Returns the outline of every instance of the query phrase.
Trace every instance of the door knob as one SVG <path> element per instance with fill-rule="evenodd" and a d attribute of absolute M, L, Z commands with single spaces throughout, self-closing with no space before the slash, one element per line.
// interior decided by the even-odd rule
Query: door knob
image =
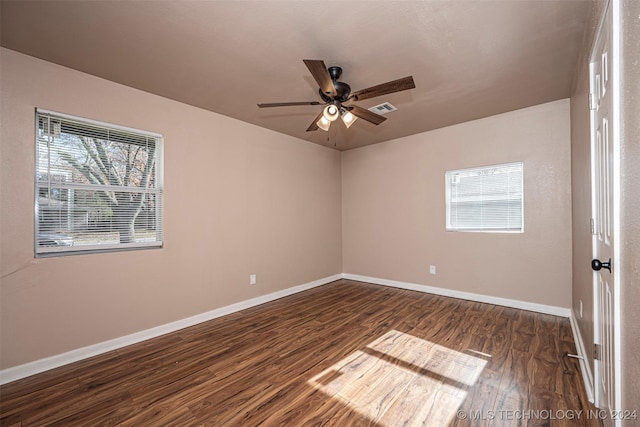
<path fill-rule="evenodd" d="M 594 271 L 599 271 L 603 268 L 607 269 L 610 273 L 611 271 L 611 259 L 608 260 L 608 262 L 602 262 L 598 259 L 593 259 L 591 263 L 591 266 Z"/>

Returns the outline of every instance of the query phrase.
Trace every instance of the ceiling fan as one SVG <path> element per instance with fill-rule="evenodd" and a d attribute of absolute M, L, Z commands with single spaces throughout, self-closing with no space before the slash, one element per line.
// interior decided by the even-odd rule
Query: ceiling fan
<path fill-rule="evenodd" d="M 319 94 L 323 102 L 316 101 L 300 102 L 262 103 L 257 104 L 259 108 L 314 105 L 326 105 L 307 129 L 307 132 L 319 129 L 328 131 L 331 123 L 340 117 L 348 129 L 358 117 L 377 126 L 387 119 L 386 118 L 356 105 L 344 105 L 350 101 L 357 101 L 415 88 L 415 84 L 412 76 L 406 77 L 360 90 L 352 93 L 349 85 L 338 80 L 342 73 L 342 68 L 338 66 L 326 67 L 323 60 L 303 60 L 312 75 L 319 86 Z"/>

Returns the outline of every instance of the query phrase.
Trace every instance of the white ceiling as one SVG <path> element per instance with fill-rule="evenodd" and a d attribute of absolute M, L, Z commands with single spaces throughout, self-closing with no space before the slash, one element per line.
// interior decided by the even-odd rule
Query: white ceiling
<path fill-rule="evenodd" d="M 1 42 L 2 46 L 104 78 L 300 138 L 344 150 L 414 134 L 507 111 L 569 97 L 577 57 L 591 9 L 592 1 L 461 0 L 439 1 L 123 1 L 1 1 Z M 344 71 L 341 80 L 348 83 L 354 91 L 412 74 L 417 88 L 356 103 L 365 108 L 387 101 L 397 107 L 379 127 L 360 120 L 347 130 L 338 120 L 329 131 L 305 132 L 323 106 L 307 106 L 258 109 L 257 102 L 318 101 L 317 85 L 301 60 L 322 58 L 327 66 L 340 65 Z"/>

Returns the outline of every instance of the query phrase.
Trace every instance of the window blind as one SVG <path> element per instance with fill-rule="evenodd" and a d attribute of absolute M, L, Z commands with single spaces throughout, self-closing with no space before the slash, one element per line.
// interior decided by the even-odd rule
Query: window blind
<path fill-rule="evenodd" d="M 447 230 L 470 231 L 504 231 L 519 232 L 523 231 L 523 162 L 451 171 L 446 171 L 446 206 Z"/>
<path fill-rule="evenodd" d="M 56 254 L 84 251 L 103 251 L 163 246 L 162 135 L 107 124 L 37 109 L 36 115 L 35 238 L 35 254 Z"/>

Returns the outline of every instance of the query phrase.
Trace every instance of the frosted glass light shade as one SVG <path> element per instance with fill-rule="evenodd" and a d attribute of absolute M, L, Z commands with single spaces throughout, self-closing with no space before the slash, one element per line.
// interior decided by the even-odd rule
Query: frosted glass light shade
<path fill-rule="evenodd" d="M 336 120 L 339 116 L 339 112 L 338 108 L 334 105 L 329 105 L 324 109 L 323 113 L 323 117 L 328 121 L 331 122 Z"/>
<path fill-rule="evenodd" d="M 327 120 L 323 115 L 316 123 L 319 128 L 325 131 L 328 131 L 331 123 L 329 120 Z"/>
<path fill-rule="evenodd" d="M 348 111 L 345 110 L 342 115 L 341 117 L 343 122 L 348 129 L 357 119 L 357 117 Z"/>

